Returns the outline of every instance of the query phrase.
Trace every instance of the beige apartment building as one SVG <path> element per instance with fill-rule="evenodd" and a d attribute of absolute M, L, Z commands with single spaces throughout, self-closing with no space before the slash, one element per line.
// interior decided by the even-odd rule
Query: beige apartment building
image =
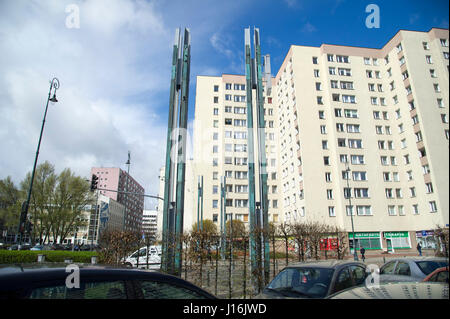
<path fill-rule="evenodd" d="M 269 198 L 269 220 L 279 223 L 314 220 L 341 227 L 351 234 L 352 230 L 350 213 L 352 214 L 357 241 L 368 249 L 382 250 L 415 249 L 418 240 L 424 248 L 436 247 L 431 231 L 438 226 L 448 227 L 449 221 L 449 124 L 449 67 L 448 30 L 432 28 L 429 32 L 400 31 L 380 49 L 322 44 L 318 47 L 292 45 L 273 81 L 271 94 L 265 96 L 266 146 Z M 221 76 L 197 76 L 193 143 L 194 147 L 191 184 L 193 191 L 192 204 L 193 222 L 197 220 L 197 176 L 204 177 L 204 219 L 211 219 L 220 226 L 220 184 L 222 175 L 227 177 L 227 214 L 248 224 L 247 130 L 245 76 L 225 74 Z"/>
<path fill-rule="evenodd" d="M 197 187 L 198 176 L 203 176 L 203 219 L 212 219 L 220 229 L 221 180 L 226 176 L 226 221 L 230 218 L 240 220 L 247 224 L 249 220 L 249 212 L 248 165 L 246 82 L 246 76 L 225 74 L 220 77 L 204 76 L 198 76 L 197 81 L 193 144 L 193 172 L 195 176 L 195 183 Z M 277 109 L 271 94 L 264 92 L 266 129 L 265 133 L 268 182 L 269 221 L 279 222 L 282 209 L 279 202 L 278 156 L 277 124 Z M 197 202 L 198 191 L 196 186 L 194 192 L 194 213 L 197 214 Z M 258 168 L 256 167 L 255 179 L 256 189 L 258 189 Z M 256 129 L 256 114 L 254 110 L 254 125 Z M 259 155 L 255 152 L 255 159 Z M 194 220 L 198 220 L 196 214 Z"/>

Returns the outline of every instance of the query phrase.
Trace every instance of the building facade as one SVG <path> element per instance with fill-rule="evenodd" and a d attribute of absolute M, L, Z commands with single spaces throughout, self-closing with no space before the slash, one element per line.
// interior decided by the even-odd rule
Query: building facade
<path fill-rule="evenodd" d="M 141 228 L 144 206 L 144 196 L 140 196 L 137 194 L 145 194 L 144 188 L 131 176 L 126 172 L 119 168 L 92 167 L 91 174 L 94 174 L 98 176 L 98 185 L 99 193 L 110 198 L 123 205 L 125 210 L 122 223 L 124 231 L 136 231 L 141 232 Z M 131 194 L 120 193 L 116 191 L 125 192 L 133 193 Z"/>
<path fill-rule="evenodd" d="M 266 153 L 268 167 L 269 209 L 269 220 L 276 222 L 291 222 L 312 220 L 338 226 L 347 231 L 352 240 L 351 214 L 353 218 L 356 241 L 367 248 L 389 250 L 414 248 L 418 240 L 424 244 L 437 226 L 448 227 L 449 205 L 448 197 L 449 133 L 449 69 L 448 30 L 432 28 L 429 32 L 400 31 L 380 49 L 342 46 L 324 44 L 319 47 L 291 46 L 273 82 L 272 95 L 265 97 Z M 227 214 L 233 214 L 233 218 L 248 222 L 248 181 L 246 155 L 247 141 L 245 76 L 225 74 L 219 77 L 197 76 L 194 128 L 194 179 L 204 176 L 204 218 L 219 223 L 220 207 L 220 183 L 222 175 L 227 177 Z M 197 192 L 195 187 L 193 202 L 195 215 L 197 211 Z"/>

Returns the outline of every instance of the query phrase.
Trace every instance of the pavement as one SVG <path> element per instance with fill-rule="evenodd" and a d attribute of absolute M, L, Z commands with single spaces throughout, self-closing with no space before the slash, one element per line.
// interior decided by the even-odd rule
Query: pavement
<path fill-rule="evenodd" d="M 374 253 L 365 253 L 365 259 L 364 264 L 376 264 L 380 266 L 389 261 L 389 259 L 408 257 L 418 257 L 420 253 L 416 252 L 407 252 L 399 251 L 401 252 L 387 253 L 380 253 L 382 252 Z M 422 257 L 434 257 L 435 255 L 434 249 L 430 251 L 424 250 L 422 252 Z M 344 259 L 353 259 L 353 255 L 347 255 Z M 358 253 L 358 260 L 362 261 L 361 255 L 362 254 Z"/>

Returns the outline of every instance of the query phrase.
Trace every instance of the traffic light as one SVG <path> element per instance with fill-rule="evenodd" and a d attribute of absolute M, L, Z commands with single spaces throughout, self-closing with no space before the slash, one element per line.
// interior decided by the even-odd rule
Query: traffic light
<path fill-rule="evenodd" d="M 93 191 L 95 191 L 97 188 L 98 182 L 98 178 L 94 173 L 92 176 L 91 182 L 91 186 L 90 190 Z"/>

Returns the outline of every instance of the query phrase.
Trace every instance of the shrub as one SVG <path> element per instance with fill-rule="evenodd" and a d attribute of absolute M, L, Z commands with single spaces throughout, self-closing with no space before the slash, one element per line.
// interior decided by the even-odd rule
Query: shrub
<path fill-rule="evenodd" d="M 16 251 L 2 250 L 0 253 L 0 264 L 28 263 L 32 263 L 37 262 L 38 255 L 45 255 L 45 262 L 63 262 L 67 259 L 71 259 L 75 263 L 90 263 L 92 256 L 99 256 L 99 262 L 101 262 L 101 256 L 98 252 L 84 251 L 30 251 L 26 250 L 22 251 Z"/>

